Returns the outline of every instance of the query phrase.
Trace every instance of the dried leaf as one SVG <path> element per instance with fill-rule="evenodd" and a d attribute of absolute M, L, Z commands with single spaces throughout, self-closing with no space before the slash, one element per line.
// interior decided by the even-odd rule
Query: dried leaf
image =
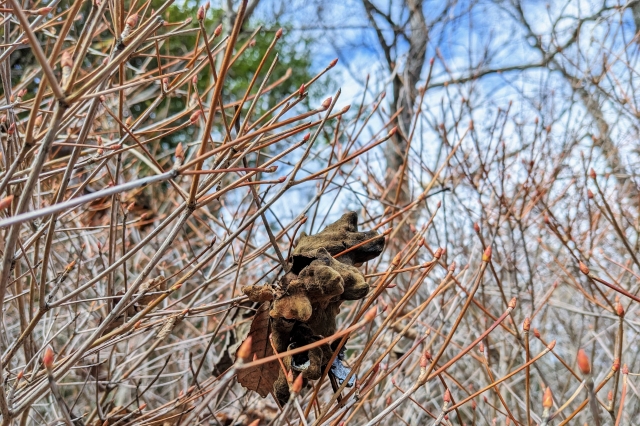
<path fill-rule="evenodd" d="M 271 332 L 269 310 L 270 304 L 267 302 L 261 305 L 254 316 L 248 336 L 252 337 L 251 357 L 248 359 L 261 359 L 270 356 L 274 354 L 269 338 Z M 273 391 L 273 385 L 279 374 L 279 365 L 277 361 L 274 361 L 251 368 L 242 370 L 237 376 L 238 382 L 247 389 L 255 391 L 264 397 Z"/>

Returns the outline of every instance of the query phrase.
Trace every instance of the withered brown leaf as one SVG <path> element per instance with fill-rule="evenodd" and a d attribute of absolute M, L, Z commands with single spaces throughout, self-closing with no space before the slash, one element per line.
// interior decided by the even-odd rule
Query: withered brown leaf
<path fill-rule="evenodd" d="M 267 302 L 261 305 L 257 311 L 252 322 L 248 336 L 252 337 L 251 359 L 261 359 L 270 356 L 274 354 L 269 338 L 271 331 L 269 311 L 271 303 Z M 265 364 L 260 365 L 240 371 L 237 376 L 238 382 L 246 388 L 258 392 L 263 398 L 273 391 L 273 384 L 277 380 L 279 373 L 279 365 L 277 361 L 273 361 Z"/>

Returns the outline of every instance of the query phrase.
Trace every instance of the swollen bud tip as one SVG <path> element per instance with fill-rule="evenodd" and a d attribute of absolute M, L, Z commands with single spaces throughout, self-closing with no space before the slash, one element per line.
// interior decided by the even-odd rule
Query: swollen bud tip
<path fill-rule="evenodd" d="M 377 312 L 377 307 L 373 307 L 365 314 L 364 318 L 366 322 L 370 322 L 374 320 L 376 316 Z"/>
<path fill-rule="evenodd" d="M 579 267 L 580 271 L 585 275 L 589 275 L 590 271 L 588 267 L 582 262 L 580 262 Z"/>
<path fill-rule="evenodd" d="M 492 254 L 492 250 L 491 246 L 487 246 L 483 254 L 482 259 L 483 262 L 489 262 L 491 259 Z"/>
<path fill-rule="evenodd" d="M 54 354 L 53 349 L 49 346 L 47 346 L 43 354 L 43 356 L 42 360 L 45 367 L 50 370 L 53 366 L 54 360 Z"/>
<path fill-rule="evenodd" d="M 550 387 L 547 387 L 544 392 L 542 404 L 544 408 L 551 408 L 553 405 L 553 396 Z"/>
<path fill-rule="evenodd" d="M 577 356 L 577 363 L 579 368 L 583 375 L 587 375 L 590 374 L 591 370 L 590 361 L 586 353 L 583 349 L 579 349 Z"/>
<path fill-rule="evenodd" d="M 302 389 L 303 381 L 303 375 L 301 374 L 299 374 L 295 379 L 292 386 L 292 392 L 299 394 Z"/>
<path fill-rule="evenodd" d="M 283 33 L 283 29 L 281 28 L 279 29 L 278 29 L 275 35 L 276 39 L 280 39 Z"/>
<path fill-rule="evenodd" d="M 252 341 L 252 337 L 250 336 L 242 343 L 237 352 L 237 359 L 240 360 L 244 360 L 242 361 L 249 359 L 250 355 L 251 355 Z"/>

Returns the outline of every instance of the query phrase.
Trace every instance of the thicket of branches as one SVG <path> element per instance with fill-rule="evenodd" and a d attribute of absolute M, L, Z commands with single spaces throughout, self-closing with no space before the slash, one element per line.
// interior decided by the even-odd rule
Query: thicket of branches
<path fill-rule="evenodd" d="M 286 32 L 265 33 L 246 28 L 244 0 L 225 29 L 211 25 L 215 13 L 202 5 L 191 19 L 170 13 L 171 3 L 54 1 L 48 5 L 8 0 L 0 3 L 3 34 L 0 61 L 2 83 L 0 165 L 0 413 L 4 425 L 379 424 L 634 424 L 640 413 L 636 375 L 640 370 L 637 339 L 640 281 L 637 165 L 638 117 L 638 38 L 629 35 L 629 5 L 599 4 L 588 10 L 569 10 L 553 16 L 550 33 L 536 33 L 519 3 L 500 2 L 500 12 L 519 20 L 542 61 L 513 67 L 492 67 L 461 76 L 442 54 L 424 62 L 423 78 L 394 73 L 392 106 L 377 82 L 366 83 L 360 103 L 347 108 L 338 91 L 310 100 L 308 91 L 329 88 L 336 61 L 307 77 L 307 62 L 291 60 L 291 71 L 278 67 L 278 51 Z M 357 376 L 356 386 L 335 388 L 328 379 L 309 382 L 302 390 L 292 381 L 292 396 L 284 406 L 238 385 L 236 376 L 262 361 L 237 357 L 257 308 L 240 290 L 247 285 L 278 285 L 302 231 L 314 235 L 349 209 L 358 212 L 360 230 L 376 230 L 386 237 L 384 254 L 360 267 L 371 289 L 365 300 L 343 303 L 332 342 L 347 336 L 345 363 Z M 16 56 L 35 59 L 38 65 L 16 77 Z M 510 99 L 492 94 L 497 78 Z M 191 51 L 182 51 L 186 36 L 192 40 Z"/>

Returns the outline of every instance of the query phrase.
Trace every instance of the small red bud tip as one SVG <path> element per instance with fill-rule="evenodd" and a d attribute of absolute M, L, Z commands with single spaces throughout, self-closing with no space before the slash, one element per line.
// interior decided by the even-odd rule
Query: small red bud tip
<path fill-rule="evenodd" d="M 469 124 L 469 130 L 473 130 L 474 128 L 474 123 L 472 119 Z"/>
<path fill-rule="evenodd" d="M 256 41 L 257 40 L 253 39 L 249 42 L 249 47 L 254 47 L 256 45 Z"/>
<path fill-rule="evenodd" d="M 483 262 L 489 262 L 491 259 L 492 254 L 492 250 L 491 246 L 487 246 L 483 254 L 482 259 Z"/>
<path fill-rule="evenodd" d="M 42 360 L 45 367 L 49 370 L 53 367 L 54 360 L 55 356 L 53 350 L 50 346 L 47 346 L 43 354 L 43 356 Z"/>
<path fill-rule="evenodd" d="M 538 338 L 540 338 L 540 333 L 538 329 L 536 328 L 534 328 L 533 332 L 535 337 Z"/>
<path fill-rule="evenodd" d="M 620 360 L 619 358 L 615 358 L 612 367 L 613 371 L 618 371 L 620 368 Z"/>
<path fill-rule="evenodd" d="M 309 140 L 310 136 L 310 133 L 308 133 L 304 135 L 303 140 L 304 142 L 305 140 L 305 142 Z"/>
<path fill-rule="evenodd" d="M 523 330 L 527 332 L 530 330 L 531 321 L 529 317 L 526 317 L 523 324 Z"/>
<path fill-rule="evenodd" d="M 0 200 L 0 211 L 2 211 L 9 207 L 13 201 L 14 195 L 10 195 L 1 199 Z"/>
<path fill-rule="evenodd" d="M 323 109 L 328 109 L 332 102 L 332 97 L 328 97 L 323 101 L 321 105 Z"/>
<path fill-rule="evenodd" d="M 616 306 L 616 312 L 619 317 L 624 317 L 625 312 L 624 309 L 624 308 L 621 303 L 618 302 Z"/>
<path fill-rule="evenodd" d="M 141 321 L 137 321 L 134 325 L 135 330 L 136 329 L 139 329 L 141 327 L 142 323 Z"/>
<path fill-rule="evenodd" d="M 281 28 L 279 29 L 278 29 L 275 35 L 276 39 L 280 39 L 281 38 L 283 33 L 283 29 Z"/>
<path fill-rule="evenodd" d="M 451 395 L 449 390 L 448 388 L 445 392 L 443 399 L 445 403 L 450 403 L 451 401 Z"/>
<path fill-rule="evenodd" d="M 200 7 L 197 12 L 197 17 L 198 21 L 202 21 L 204 19 L 205 15 L 205 11 L 204 6 L 200 6 Z"/>
<path fill-rule="evenodd" d="M 191 80 L 192 83 L 195 87 L 197 84 L 198 80 L 198 76 L 196 75 L 194 75 Z"/>
<path fill-rule="evenodd" d="M 301 83 L 300 89 L 299 87 L 298 94 L 299 96 L 303 96 L 305 92 L 306 88 L 304 82 L 302 85 Z"/>
<path fill-rule="evenodd" d="M 547 347 L 549 350 L 553 350 L 556 344 L 556 340 L 555 339 L 551 341 L 547 346 Z"/>
<path fill-rule="evenodd" d="M 596 173 L 594 169 L 592 168 L 591 167 L 589 174 L 591 178 L 595 180 L 596 178 Z"/>
<path fill-rule="evenodd" d="M 582 262 L 580 262 L 579 267 L 580 271 L 585 275 L 589 275 L 590 271 L 588 267 Z"/>
<path fill-rule="evenodd" d="M 303 384 L 303 378 L 302 374 L 299 374 L 296 378 L 293 383 L 292 390 L 292 392 L 299 394 L 301 392 Z"/>
<path fill-rule="evenodd" d="M 374 320 L 377 314 L 377 307 L 372 307 L 372 308 L 368 310 L 364 316 L 364 318 L 366 322 L 370 322 Z"/>
<path fill-rule="evenodd" d="M 438 201 L 437 206 L 438 210 L 440 208 L 442 203 L 440 202 L 442 201 Z"/>
<path fill-rule="evenodd" d="M 333 68 L 338 62 L 338 58 L 336 58 L 330 62 L 329 67 L 329 68 Z"/>
<path fill-rule="evenodd" d="M 390 137 L 394 135 L 397 131 L 397 126 L 394 127 L 389 131 L 388 136 Z"/>
<path fill-rule="evenodd" d="M 346 105 L 348 106 L 343 107 L 340 112 L 342 114 L 343 114 L 349 111 L 351 107 L 351 105 Z"/>
<path fill-rule="evenodd" d="M 206 11 L 208 11 L 210 7 L 210 3 L 211 2 L 207 1 L 204 6 Z"/>
<path fill-rule="evenodd" d="M 542 403 L 543 407 L 546 408 L 551 408 L 553 405 L 553 395 L 551 390 L 550 387 L 547 387 L 544 392 Z"/>
<path fill-rule="evenodd" d="M 607 400 L 610 401 L 613 399 L 613 392 L 610 390 L 607 395 Z"/>
<path fill-rule="evenodd" d="M 200 111 L 202 110 L 196 110 L 191 114 L 190 119 L 189 118 L 191 124 L 195 124 L 197 123 L 202 112 Z"/>
<path fill-rule="evenodd" d="M 289 384 L 290 386 L 293 383 L 294 379 L 293 373 L 292 370 L 288 370 L 286 377 L 287 381 Z"/>
<path fill-rule="evenodd" d="M 579 349 L 577 356 L 577 363 L 579 368 L 583 375 L 587 375 L 590 374 L 591 370 L 590 361 L 586 353 L 583 349 Z"/>
<path fill-rule="evenodd" d="M 475 411 L 477 407 L 477 403 L 473 400 L 471 402 L 471 406 L 472 410 L 474 410 Z"/>
<path fill-rule="evenodd" d="M 587 195 L 588 199 L 593 199 L 594 197 L 594 196 L 593 192 L 589 189 L 587 191 Z"/>
<path fill-rule="evenodd" d="M 509 308 L 513 310 L 516 306 L 516 297 L 514 297 L 509 301 L 508 306 Z"/>
<path fill-rule="evenodd" d="M 478 223 L 476 221 L 473 225 L 474 230 L 477 234 L 480 230 L 480 227 Z"/>
<path fill-rule="evenodd" d="M 222 30 L 222 24 L 219 24 L 214 31 L 214 36 L 216 36 L 216 37 L 220 35 Z"/>
<path fill-rule="evenodd" d="M 250 335 L 241 345 L 238 349 L 236 354 L 238 360 L 244 360 L 242 361 L 249 359 L 249 358 L 251 354 L 252 342 L 252 338 Z"/>
<path fill-rule="evenodd" d="M 478 349 L 480 353 L 484 353 L 484 343 L 482 342 L 479 343 L 479 347 Z"/>
<path fill-rule="evenodd" d="M 24 375 L 24 370 L 22 370 L 18 372 L 16 376 L 16 380 L 18 381 L 22 379 Z"/>
<path fill-rule="evenodd" d="M 255 420 L 248 425 L 249 426 L 257 426 L 259 425 L 261 420 L 259 419 L 257 419 Z"/>
<path fill-rule="evenodd" d="M 130 28 L 134 28 L 137 25 L 138 21 L 138 15 L 139 14 L 135 13 L 133 14 L 127 18 L 126 23 L 126 25 L 130 27 Z"/>
<path fill-rule="evenodd" d="M 454 263 L 453 261 L 449 267 L 449 271 L 451 272 L 455 271 L 456 267 L 456 263 L 454 260 Z"/>
<path fill-rule="evenodd" d="M 132 116 L 131 116 L 127 117 L 127 118 L 125 122 L 125 125 L 128 127 L 132 127 L 130 126 L 134 123 L 133 122 Z"/>
<path fill-rule="evenodd" d="M 438 259 L 442 256 L 443 250 L 442 248 L 437 248 L 437 249 L 434 254 L 434 256 L 437 260 Z"/>
<path fill-rule="evenodd" d="M 627 365 L 628 364 L 625 364 L 622 369 L 622 373 L 625 375 L 628 375 L 629 373 L 629 369 Z"/>

